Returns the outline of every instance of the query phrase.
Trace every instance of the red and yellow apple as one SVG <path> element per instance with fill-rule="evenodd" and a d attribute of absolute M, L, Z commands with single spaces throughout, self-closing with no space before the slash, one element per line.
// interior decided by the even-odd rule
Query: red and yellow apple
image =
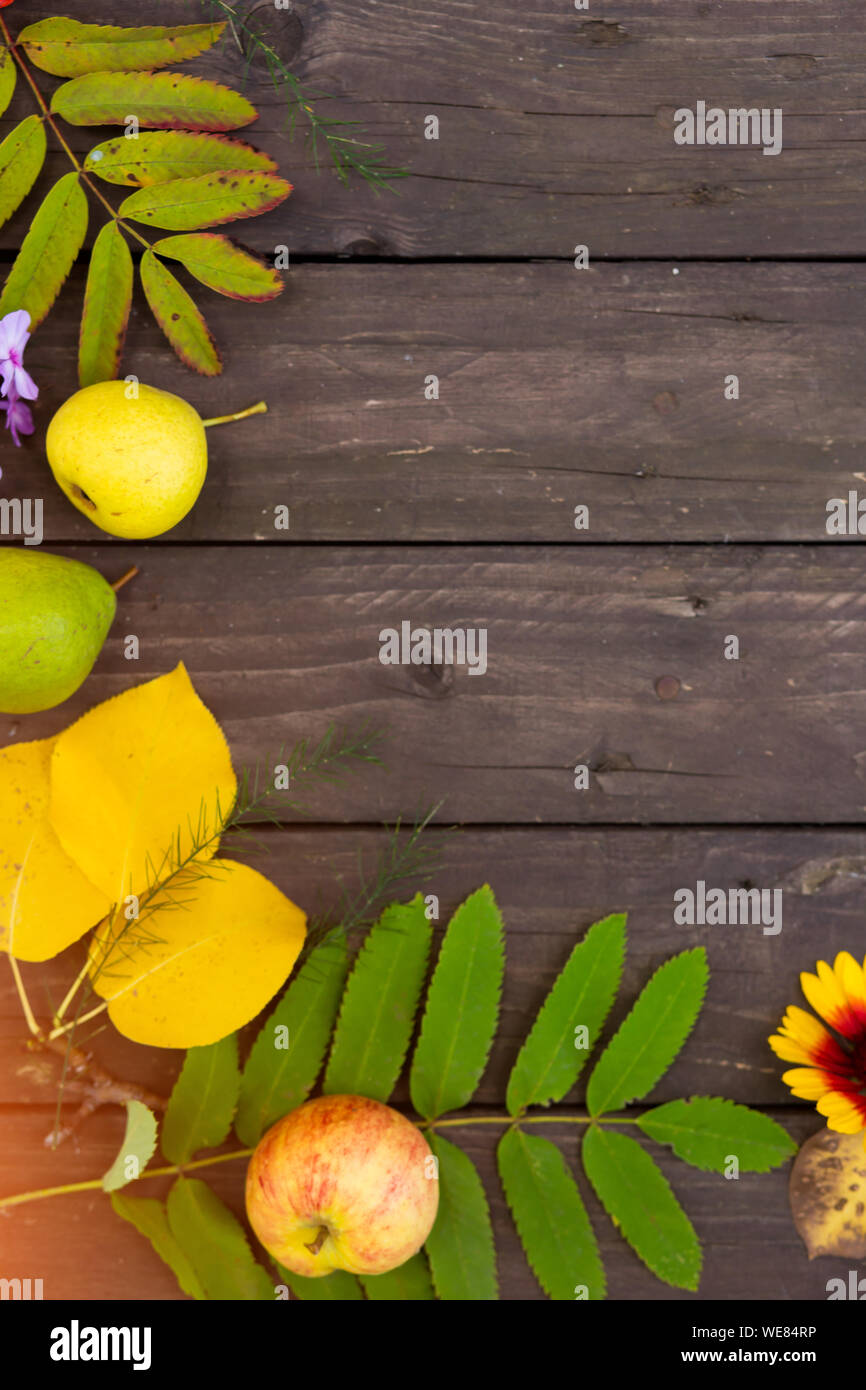
<path fill-rule="evenodd" d="M 306 1277 L 326 1276 L 336 1269 L 373 1276 L 397 1268 L 421 1248 L 433 1225 L 439 1204 L 436 1164 L 422 1132 L 400 1113 L 376 1100 L 350 1095 L 329 1095 L 307 1102 L 276 1123 L 261 1139 L 249 1163 L 246 1185 L 246 1210 L 253 1231 L 270 1254 L 290 1271 Z"/>

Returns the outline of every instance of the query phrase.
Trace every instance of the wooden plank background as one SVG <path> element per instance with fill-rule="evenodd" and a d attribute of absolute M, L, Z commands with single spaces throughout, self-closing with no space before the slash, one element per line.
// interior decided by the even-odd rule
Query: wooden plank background
<path fill-rule="evenodd" d="M 865 483 L 862 367 L 866 318 L 863 33 L 842 0 L 745 0 L 733 10 L 695 0 L 621 0 L 579 12 L 557 0 L 507 0 L 459 6 L 416 0 L 302 0 L 268 18 L 271 40 L 305 84 L 334 94 L 329 112 L 360 121 L 411 174 L 392 196 L 317 174 L 301 142 L 288 143 L 280 100 L 255 62 L 246 81 L 262 116 L 243 136 L 274 155 L 296 188 L 285 206 L 240 228 L 240 240 L 264 254 L 290 247 L 286 292 L 272 305 L 241 307 L 189 282 L 225 354 L 225 376 L 211 382 L 180 371 L 137 298 L 123 370 L 189 397 L 205 417 L 267 398 L 269 415 L 211 433 L 210 475 L 196 511 L 169 536 L 134 548 L 95 532 L 55 489 L 41 446 L 48 418 L 75 386 L 75 347 L 87 252 L 27 352 L 41 389 L 36 436 L 18 453 L 2 442 L 0 496 L 44 498 L 45 544 L 116 577 L 134 562 L 142 572 L 121 594 L 117 621 L 87 686 L 58 711 L 0 721 L 0 743 L 52 734 L 95 702 L 183 662 L 227 732 L 237 764 L 266 759 L 284 742 L 368 717 L 387 730 L 388 774 L 373 769 L 312 799 L 313 822 L 268 831 L 267 873 L 304 907 L 382 841 L 381 824 L 441 800 L 438 826 L 456 825 L 432 884 L 445 914 L 484 879 L 492 883 L 506 916 L 508 965 L 500 1032 L 477 1098 L 480 1114 L 500 1113 L 508 1069 L 553 976 L 588 923 L 614 909 L 629 910 L 631 949 L 614 1026 L 653 968 L 685 945 L 707 945 L 712 985 L 697 1029 L 655 1097 L 717 1093 L 770 1110 L 799 1141 L 820 1128 L 814 1110 L 791 1102 L 765 1040 L 817 956 L 863 947 L 866 592 L 857 544 L 827 538 L 826 502 Z M 787 1170 L 731 1183 L 661 1158 L 706 1247 L 700 1299 L 820 1298 L 850 1261 L 807 1260 L 787 1211 Z M 0 1267 L 45 1279 L 47 1298 L 177 1298 L 173 1277 L 98 1195 L 84 1194 L 1 1214 Z M 45 1150 L 57 1066 L 22 1049 L 19 1009 L 6 971 L 0 977 L 0 1193 L 95 1176 L 110 1164 L 123 1131 L 118 1110 L 98 1113 L 58 1155 Z M 675 147 L 673 112 L 697 101 L 784 109 L 784 152 Z M 676 927 L 672 893 L 697 882 L 783 888 L 784 929 Z M 485 627 L 489 671 L 381 666 L 378 633 L 407 619 L 415 625 Z M 458 1136 L 482 1170 L 493 1210 L 503 1298 L 539 1298 L 503 1204 L 487 1127 Z M 588 1196 L 614 1299 L 680 1298 L 649 1275 Z M 181 1055 L 141 1048 L 107 1030 L 93 1039 L 94 1054 L 118 1074 L 167 1094 Z M 200 6 L 169 0 L 120 16 L 113 0 L 7 9 L 13 30 L 55 11 L 102 22 L 184 22 L 201 17 Z M 34 193 L 0 234 L 0 260 L 9 263 L 42 194 L 67 165 L 52 154 Z M 37 1001 L 55 995 L 79 959 L 76 950 L 25 973 Z M 229 40 L 188 70 L 240 84 L 245 63 Z M 240 1211 L 235 1165 L 213 1169 L 214 1188 Z M 0 139 L 30 109 L 21 90 L 0 124 Z M 79 154 L 113 131 L 73 130 Z M 291 507 L 291 531 L 273 532 L 277 505 Z M 140 637 L 140 661 L 123 660 L 123 636 Z M 574 791 L 575 764 L 590 767 L 590 790 Z M 576 1127 L 562 1125 L 564 1152 L 576 1157 Z M 575 245 L 589 246 L 590 270 L 572 266 Z M 739 376 L 740 399 L 724 400 L 724 377 Z M 728 635 L 740 637 L 740 661 L 723 659 Z M 424 140 L 426 115 L 439 116 L 439 141 Z M 574 530 L 576 505 L 590 507 L 589 530 Z M 439 400 L 424 400 L 427 375 L 439 377 Z"/>
<path fill-rule="evenodd" d="M 817 942 L 823 954 L 843 948 L 862 927 L 862 885 L 866 869 L 866 833 L 849 831 L 516 829 L 468 830 L 445 838 L 440 865 L 424 889 L 439 894 L 442 921 L 485 874 L 494 889 L 508 925 L 507 968 L 500 1026 L 474 1114 L 500 1113 L 508 1071 L 547 989 L 585 926 L 611 909 L 629 911 L 629 947 L 621 994 L 603 1035 L 608 1038 L 651 973 L 669 955 L 697 944 L 707 946 L 711 977 L 706 1003 L 693 1035 L 671 1070 L 652 1093 L 656 1102 L 692 1094 L 719 1094 L 770 1110 L 798 1141 L 816 1130 L 815 1115 L 791 1105 L 765 1040 L 796 995 L 791 962 L 810 962 Z M 701 1298 L 821 1298 L 828 1278 L 847 1273 L 845 1260 L 807 1261 L 787 1212 L 786 1169 L 764 1176 L 744 1175 L 735 1183 L 690 1169 L 655 1146 L 652 1150 L 688 1209 L 706 1249 Z M 0 1227 L 8 1267 L 46 1270 L 46 1298 L 75 1290 L 94 1298 L 170 1298 L 176 1294 L 173 1277 L 116 1222 L 104 1199 L 85 1193 L 9 1211 Z M 53 1122 L 52 1094 L 59 1063 L 23 1050 L 17 1001 L 5 982 L 0 998 L 0 1063 L 8 1097 L 0 1112 L 0 1191 L 19 1190 L 26 1170 L 26 1188 L 88 1179 L 108 1168 L 122 1137 L 123 1117 L 115 1110 L 88 1120 L 76 1144 L 52 1153 L 41 1145 Z M 295 826 L 269 835 L 269 854 L 256 865 L 299 902 L 310 902 L 334 872 L 353 884 L 358 849 L 369 862 L 383 838 L 375 829 L 336 832 Z M 765 936 L 755 927 L 684 928 L 673 924 L 673 892 L 698 880 L 728 889 L 747 878 L 761 886 L 782 887 L 784 920 L 779 936 Z M 450 1133 L 479 1162 L 493 1209 L 504 1298 L 539 1297 L 505 1212 L 494 1163 L 495 1135 L 480 1127 Z M 141 1047 L 106 1030 L 93 1040 L 93 1053 L 113 1071 L 167 1095 L 182 1054 Z M 658 1299 L 674 1295 L 647 1272 L 619 1240 L 592 1195 L 587 1196 L 615 1297 Z M 42 967 L 23 967 L 36 1005 L 63 992 L 81 957 L 76 947 Z M 240 1213 L 239 1165 L 211 1170 L 215 1188 Z M 573 1163 L 577 1143 L 571 1126 L 551 1131 Z M 85 1229 L 100 1254 L 82 1268 L 79 1240 Z M 582 1081 L 561 1108 L 579 1114 L 585 1089 Z"/>
<path fill-rule="evenodd" d="M 296 187 L 290 221 L 292 250 L 323 255 L 572 257 L 575 243 L 588 244 L 594 257 L 747 257 L 860 256 L 866 248 L 863 75 L 866 39 L 843 0 L 746 0 L 732 9 L 700 0 L 615 0 L 582 13 L 560 0 L 497 0 L 484 6 L 422 0 L 297 0 L 293 11 L 276 14 L 270 23 L 273 44 L 305 84 L 334 96 L 328 113 L 363 121 L 371 136 L 386 143 L 390 160 L 413 171 L 399 198 L 319 181 L 300 147 L 286 149 L 282 105 L 260 64 L 251 69 L 247 86 L 262 115 L 249 137 L 279 157 Z M 759 148 L 683 148 L 673 144 L 673 112 L 701 98 L 718 107 L 782 107 L 785 149 L 780 156 L 764 157 Z M 217 55 L 206 55 L 184 70 L 237 82 L 243 63 L 228 41 Z M 266 250 L 285 239 L 285 216 L 278 211 L 244 226 L 243 239 Z M 63 12 L 118 23 L 115 0 L 67 0 Z M 178 0 L 159 0 L 159 22 L 198 20 L 201 7 Z M 74 136 L 78 153 L 90 149 L 100 133 L 85 129 Z M 27 5 L 27 22 L 55 13 L 58 7 L 37 3 Z M 440 117 L 439 140 L 423 138 L 427 114 Z M 5 123 L 29 109 L 20 97 Z M 21 220 L 9 225 L 14 238 L 27 225 Z M 48 173 L 66 168 L 59 159 Z"/>
<path fill-rule="evenodd" d="M 864 488 L 866 265 L 598 265 L 581 272 L 567 264 L 295 265 L 280 300 L 246 309 L 190 283 L 225 354 L 225 375 L 212 381 L 181 376 L 138 292 L 123 370 L 164 389 L 185 391 L 205 418 L 266 398 L 269 414 L 209 431 L 210 471 L 200 502 L 171 539 L 235 541 L 273 539 L 274 506 L 291 506 L 289 541 L 545 541 L 550 542 L 827 540 L 827 501 Z M 28 360 L 41 385 L 40 427 L 75 388 L 74 321 L 84 296 L 82 270 L 35 338 Z M 41 446 L 36 442 L 2 461 L 9 495 L 43 498 L 46 542 L 93 540 L 93 528 L 54 486 Z M 724 399 L 725 376 L 739 376 L 740 399 Z M 425 400 L 425 379 L 439 377 L 439 400 Z M 575 530 L 577 505 L 589 507 L 589 529 Z"/>

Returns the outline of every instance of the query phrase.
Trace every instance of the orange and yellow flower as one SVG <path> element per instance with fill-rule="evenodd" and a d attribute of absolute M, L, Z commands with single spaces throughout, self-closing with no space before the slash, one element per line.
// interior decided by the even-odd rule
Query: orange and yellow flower
<path fill-rule="evenodd" d="M 837 955 L 832 967 L 824 961 L 817 962 L 817 974 L 802 973 L 799 980 L 806 999 L 829 1027 L 798 1006 L 789 1007 L 777 1033 L 769 1038 L 770 1046 L 780 1059 L 800 1064 L 783 1074 L 783 1080 L 797 1097 L 815 1101 L 817 1110 L 824 1116 L 830 1129 L 851 1134 L 863 1131 L 866 1145 L 866 959 L 861 966 L 848 951 Z"/>

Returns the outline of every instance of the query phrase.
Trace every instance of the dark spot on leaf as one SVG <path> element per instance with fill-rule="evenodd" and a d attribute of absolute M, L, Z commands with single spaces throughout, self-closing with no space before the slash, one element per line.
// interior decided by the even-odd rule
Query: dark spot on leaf
<path fill-rule="evenodd" d="M 180 314 L 176 312 L 172 314 L 172 321 L 176 321 L 180 319 Z"/>

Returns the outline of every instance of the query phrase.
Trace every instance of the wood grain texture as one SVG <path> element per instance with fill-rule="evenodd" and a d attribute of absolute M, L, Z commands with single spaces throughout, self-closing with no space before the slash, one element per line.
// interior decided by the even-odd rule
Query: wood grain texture
<path fill-rule="evenodd" d="M 810 1262 L 793 1226 L 787 1200 L 788 1166 L 767 1175 L 743 1175 L 736 1182 L 694 1170 L 647 1143 L 689 1214 L 705 1249 L 699 1299 L 745 1300 L 825 1299 L 827 1279 L 847 1276 L 850 1261 L 826 1257 Z M 107 1197 L 89 1191 L 22 1206 L 3 1214 L 3 1274 L 43 1279 L 45 1299 L 145 1301 L 181 1298 L 174 1278 L 142 1237 L 112 1213 Z M 56 1183 L 87 1180 L 104 1172 L 114 1159 L 124 1134 L 120 1111 L 92 1118 L 78 1151 L 46 1151 L 41 1140 L 52 1119 L 49 1110 L 0 1111 L 0 1192 L 27 1190 Z M 496 1235 L 501 1299 L 534 1300 L 542 1296 L 528 1268 L 505 1205 L 495 1166 L 496 1130 L 481 1127 L 447 1132 L 478 1165 L 490 1203 Z M 580 1180 L 606 1266 L 609 1298 L 655 1300 L 690 1298 L 655 1279 L 617 1234 L 584 1181 Z M 238 1215 L 242 1215 L 243 1160 L 201 1172 Z M 773 1112 L 798 1142 L 819 1129 L 814 1114 L 785 1110 Z M 575 1126 L 546 1126 L 544 1135 L 559 1142 L 573 1172 L 579 1155 Z M 155 1179 L 135 1195 L 162 1195 L 171 1180 Z M 26 1176 L 12 1154 L 13 1144 L 28 1153 Z"/>
<path fill-rule="evenodd" d="M 444 837 L 441 863 L 423 889 L 440 897 L 439 935 L 455 907 L 486 880 L 493 886 L 507 929 L 507 969 L 497 1039 L 476 1098 L 480 1104 L 502 1105 L 509 1071 L 540 1005 L 574 945 L 592 922 L 613 911 L 627 911 L 629 943 L 620 997 L 605 1031 L 610 1036 L 653 971 L 668 957 L 698 944 L 707 947 L 711 985 L 696 1030 L 652 1096 L 659 1101 L 692 1094 L 714 1094 L 761 1106 L 781 1104 L 789 1098 L 778 1063 L 765 1042 L 790 1003 L 801 1002 L 798 971 L 813 968 L 817 954 L 831 959 L 842 949 L 865 952 L 861 889 L 866 875 L 866 832 L 746 829 L 708 831 L 540 828 L 532 830 L 465 831 Z M 357 853 L 370 865 L 385 841 L 384 832 L 373 828 L 339 831 L 294 827 L 268 834 L 269 852 L 254 864 L 308 912 L 332 905 L 335 874 L 342 874 L 350 888 L 357 880 Z M 673 922 L 674 892 L 699 881 L 728 890 L 745 884 L 782 889 L 783 925 L 779 935 L 764 935 L 760 926 L 684 927 Z M 56 1058 L 22 1051 L 22 1019 L 9 971 L 0 961 L 0 1104 L 45 1105 L 59 1074 Z M 182 1058 L 178 1051 L 141 1047 L 109 1029 L 93 1038 L 93 1055 L 111 1073 L 167 1096 Z M 44 1017 L 48 1000 L 62 998 L 80 966 L 82 949 L 76 946 L 49 963 L 21 967 L 35 1011 Z M 572 1097 L 582 1102 L 586 1075 Z M 409 1092 L 402 1081 L 397 1096 L 406 1101 Z"/>
<path fill-rule="evenodd" d="M 291 506 L 290 540 L 537 540 L 554 542 L 826 539 L 827 501 L 863 487 L 862 448 L 866 419 L 860 364 L 866 354 L 866 266 L 683 266 L 597 266 L 585 273 L 566 265 L 483 266 L 297 266 L 280 300 L 248 307 L 189 283 L 226 358 L 226 376 L 210 382 L 180 367 L 137 293 L 122 372 L 187 396 L 205 417 L 267 399 L 269 415 L 209 431 L 210 475 L 197 506 L 169 540 L 274 540 L 274 507 Z M 28 349 L 28 366 L 41 387 L 36 435 L 19 450 L 3 448 L 3 495 L 44 497 L 46 542 L 92 540 L 98 534 L 57 489 L 44 457 L 44 430 L 55 409 L 76 389 L 74 352 L 84 275 L 77 275 Z M 725 377 L 738 375 L 740 399 L 725 400 Z M 589 507 L 589 529 L 575 530 L 577 505 Z M 439 377 L 439 400 L 424 399 L 430 373 Z"/>
<path fill-rule="evenodd" d="M 287 241 L 295 253 L 425 256 L 572 256 L 575 243 L 589 244 L 593 257 L 862 255 L 866 247 L 863 144 L 866 131 L 861 79 L 866 41 L 843 0 L 764 0 L 730 9 L 696 0 L 627 0 L 586 15 L 553 0 L 497 0 L 493 6 L 456 6 L 445 1 L 299 0 L 290 13 L 269 19 L 270 38 L 287 63 L 308 86 L 333 95 L 326 113 L 361 120 L 370 138 L 385 143 L 388 159 L 412 170 L 398 198 L 317 176 L 303 147 L 286 143 L 283 106 L 260 63 L 250 72 L 246 88 L 262 113 L 249 135 L 278 158 L 297 189 L 286 208 L 244 226 L 243 239 L 264 250 Z M 785 149 L 769 159 L 757 148 L 679 148 L 673 142 L 673 112 L 702 99 L 715 106 L 782 108 Z M 226 36 L 217 52 L 195 61 L 183 70 L 240 83 L 245 60 Z M 117 23 L 113 0 L 66 0 L 65 14 Z M 6 228 L 4 245 L 17 245 L 39 190 Z M 190 20 L 190 6 L 179 1 L 160 4 L 161 21 Z M 20 92 L 0 126 L 1 135 L 31 107 Z M 73 147 L 84 154 L 99 137 L 99 131 L 76 130 Z M 440 118 L 439 140 L 423 138 L 427 114 Z M 55 12 L 56 6 L 28 5 L 27 22 Z M 52 156 L 43 183 L 68 167 Z"/>
<path fill-rule="evenodd" d="M 787 831 L 538 830 L 464 833 L 447 839 L 443 863 L 425 889 L 439 894 L 442 925 L 453 908 L 485 877 L 496 891 L 508 930 L 507 969 L 499 1033 L 476 1098 L 485 1114 L 501 1113 L 507 1076 L 530 1022 L 572 946 L 591 921 L 615 907 L 629 911 L 629 948 L 620 999 L 603 1033 L 609 1037 L 651 972 L 669 955 L 697 943 L 707 946 L 711 984 L 697 1027 L 670 1071 L 653 1092 L 653 1101 L 695 1094 L 719 1094 L 770 1110 L 799 1142 L 820 1127 L 813 1110 L 787 1104 L 779 1065 L 765 1042 L 788 1003 L 799 999 L 797 970 L 812 964 L 815 953 L 862 946 L 861 885 L 866 869 L 866 835 L 851 832 Z M 757 1299 L 824 1298 L 827 1278 L 846 1273 L 840 1260 L 807 1261 L 787 1207 L 787 1168 L 761 1177 L 745 1175 L 735 1183 L 695 1171 L 653 1148 L 706 1246 L 701 1298 Z M 3 1265 L 46 1280 L 46 1297 L 146 1299 L 178 1297 L 172 1278 L 135 1234 L 116 1222 L 102 1196 L 89 1193 L 21 1207 L 3 1220 Z M 76 1144 L 52 1155 L 41 1142 L 51 1126 L 58 1063 L 21 1050 L 21 1014 L 5 971 L 0 974 L 0 1072 L 5 1078 L 0 1116 L 0 1195 L 95 1176 L 108 1168 L 123 1134 L 122 1114 L 114 1108 L 85 1121 Z M 270 855 L 258 865 L 303 904 L 337 871 L 353 881 L 357 851 L 373 856 L 382 839 L 374 830 L 335 833 L 289 828 L 269 836 Z M 784 887 L 784 928 L 778 937 L 764 937 L 756 927 L 685 929 L 672 922 L 672 891 L 700 877 L 725 888 L 747 881 Z M 538 1298 L 507 1215 L 495 1171 L 496 1130 L 480 1127 L 447 1131 L 479 1164 L 492 1205 L 504 1299 Z M 118 1075 L 167 1095 L 182 1059 L 177 1051 L 144 1048 L 119 1038 L 110 1027 L 94 1039 L 92 1051 Z M 608 1271 L 611 1297 L 660 1299 L 681 1296 L 655 1281 L 619 1239 L 589 1194 L 588 1200 Z M 58 996 L 76 966 L 76 950 L 44 966 L 24 968 L 32 999 Z M 212 1169 L 207 1178 L 240 1215 L 243 1162 Z M 545 1126 L 544 1135 L 561 1143 L 571 1165 L 576 1162 L 578 1141 L 574 1126 Z M 561 1110 L 578 1114 L 585 1086 L 581 1082 Z M 98 1257 L 81 1260 L 84 1233 Z M 146 1191 L 163 1191 L 167 1183 L 157 1179 Z M 396 1096 L 405 1104 L 407 1086 L 401 1081 Z"/>
<path fill-rule="evenodd" d="M 122 591 L 118 616 L 92 676 L 73 698 L 52 712 L 0 722 L 0 737 L 21 740 L 53 734 L 94 703 L 183 662 L 226 731 L 237 763 L 252 763 L 328 725 L 369 720 L 389 731 L 389 776 L 372 772 L 309 799 L 314 815 L 324 821 L 369 821 L 411 814 L 420 801 L 441 802 L 448 822 L 860 822 L 866 800 L 863 778 L 866 718 L 862 654 L 866 580 L 857 546 L 775 547 L 347 548 L 288 545 L 223 549 L 149 546 L 62 550 L 98 567 L 112 580 L 136 563 L 142 574 Z M 466 666 L 385 666 L 380 661 L 380 633 L 407 620 L 415 627 L 486 629 L 487 673 L 472 676 Z M 591 770 L 588 790 L 574 790 L 573 768 L 582 763 Z M 140 660 L 123 659 L 123 637 L 139 637 Z M 726 638 L 739 637 L 740 660 L 724 659 Z M 679 684 L 674 698 L 665 698 L 668 677 Z"/>

